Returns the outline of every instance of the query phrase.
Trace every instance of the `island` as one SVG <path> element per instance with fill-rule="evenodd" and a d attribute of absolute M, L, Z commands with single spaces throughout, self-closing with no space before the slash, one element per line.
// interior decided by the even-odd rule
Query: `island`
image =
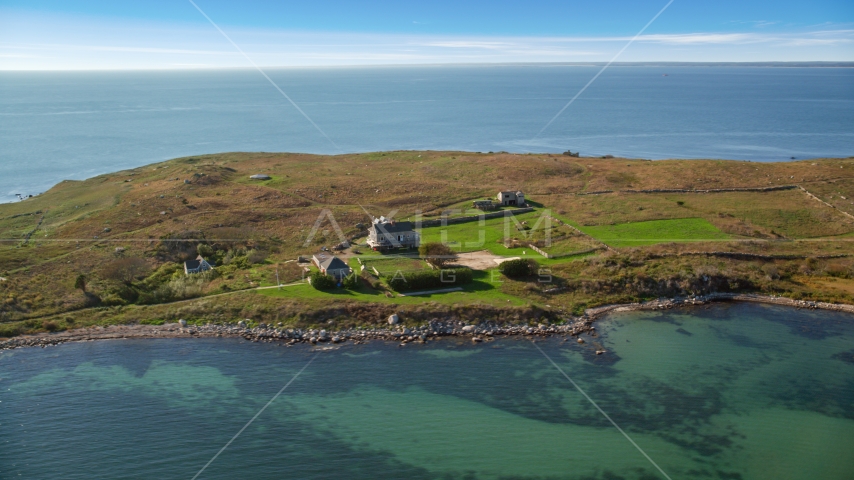
<path fill-rule="evenodd" d="M 770 163 L 720 160 L 649 160 L 555 154 L 394 151 L 327 156 L 292 153 L 224 153 L 181 158 L 78 181 L 64 181 L 41 195 L 0 206 L 0 335 L 2 348 L 84 339 L 136 336 L 242 336 L 260 341 L 331 343 L 387 338 L 406 344 L 449 335 L 464 335 L 479 343 L 498 335 L 568 335 L 595 331 L 595 317 L 610 310 L 632 308 L 658 309 L 734 300 L 772 302 L 802 308 L 824 308 L 854 312 L 854 157 Z"/>

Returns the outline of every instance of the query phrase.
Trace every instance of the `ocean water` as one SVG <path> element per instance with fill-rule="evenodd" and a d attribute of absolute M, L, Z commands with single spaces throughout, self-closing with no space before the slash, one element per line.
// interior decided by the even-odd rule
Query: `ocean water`
<path fill-rule="evenodd" d="M 322 352 L 303 372 L 199 477 L 205 479 L 247 478 L 356 479 L 650 479 L 665 477 L 618 431 L 525 339 L 503 339 L 481 344 L 451 340 L 402 347 L 380 342 Z M 673 479 L 854 479 L 854 318 L 847 315 L 733 303 L 692 310 L 618 314 L 599 323 L 600 334 L 583 345 L 557 339 L 540 340 L 541 348 L 595 401 L 657 465 Z M 11 350 L 0 355 L 0 478 L 191 478 L 316 354 L 308 347 L 291 348 L 232 339 L 165 339 L 68 344 L 53 348 Z M 608 353 L 597 357 L 595 348 L 606 348 Z"/>
<path fill-rule="evenodd" d="M 763 161 L 854 155 L 854 68 L 610 67 L 540 136 L 539 130 L 594 76 L 599 67 L 546 65 L 515 66 L 433 66 L 287 69 L 269 70 L 269 74 L 338 146 L 334 147 L 256 71 L 40 72 L 0 72 L 0 201 L 14 201 L 13 193 L 36 194 L 64 179 L 77 179 L 176 157 L 228 151 L 283 151 L 327 154 L 402 149 L 534 152 L 580 151 L 584 155 L 620 155 L 637 158 L 718 158 Z"/>

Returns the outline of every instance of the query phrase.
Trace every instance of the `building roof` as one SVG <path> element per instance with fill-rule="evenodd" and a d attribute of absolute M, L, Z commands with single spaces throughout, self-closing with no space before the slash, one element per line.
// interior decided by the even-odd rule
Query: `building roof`
<path fill-rule="evenodd" d="M 191 270 L 198 269 L 203 263 L 210 267 L 210 264 L 199 254 L 196 259 L 187 261 L 185 263 L 185 268 Z"/>
<path fill-rule="evenodd" d="M 386 223 L 378 223 L 372 224 L 370 228 L 376 230 L 380 233 L 393 233 L 413 231 L 413 226 L 412 222 L 390 222 Z"/>
<path fill-rule="evenodd" d="M 324 270 L 334 270 L 349 269 L 348 265 L 343 261 L 337 257 L 333 256 L 321 260 L 320 268 Z"/>

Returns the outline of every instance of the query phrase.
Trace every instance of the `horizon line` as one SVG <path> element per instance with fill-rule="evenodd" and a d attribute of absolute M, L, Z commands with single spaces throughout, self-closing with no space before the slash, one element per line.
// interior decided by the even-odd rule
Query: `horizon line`
<path fill-rule="evenodd" d="M 651 66 L 670 66 L 723 67 L 727 66 L 738 67 L 815 68 L 854 68 L 854 61 L 827 60 L 755 61 L 665 61 L 612 62 L 612 66 L 636 67 Z M 402 63 L 354 64 L 324 65 L 281 65 L 263 66 L 268 69 L 314 69 L 337 68 L 418 67 L 479 66 L 588 66 L 592 67 L 606 65 L 607 61 L 572 61 L 570 62 L 456 62 L 434 63 Z M 0 67 L 0 72 L 50 72 L 119 71 L 169 71 L 214 70 L 254 70 L 250 67 L 204 66 L 177 65 L 173 67 L 160 67 L 94 68 L 35 68 L 19 69 L 11 68 L 7 69 Z"/>

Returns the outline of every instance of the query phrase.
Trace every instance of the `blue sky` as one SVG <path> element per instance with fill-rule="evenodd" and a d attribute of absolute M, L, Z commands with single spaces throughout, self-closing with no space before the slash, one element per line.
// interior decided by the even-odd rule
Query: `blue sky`
<path fill-rule="evenodd" d="M 361 2 L 331 1 L 243 1 L 197 0 L 197 4 L 261 66 L 439 63 L 607 61 L 665 5 L 667 0 L 545 1 L 438 1 L 422 2 L 388 1 Z M 244 67 L 248 64 L 187 0 L 110 1 L 0 0 L 0 69 L 58 69 Z M 701 1 L 676 0 L 618 60 L 622 61 L 854 61 L 854 1 Z"/>

